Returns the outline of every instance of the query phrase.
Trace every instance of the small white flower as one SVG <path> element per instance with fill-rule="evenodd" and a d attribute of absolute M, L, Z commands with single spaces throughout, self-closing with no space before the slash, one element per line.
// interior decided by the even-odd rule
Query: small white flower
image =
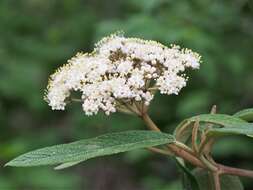
<path fill-rule="evenodd" d="M 190 50 L 186 49 L 181 50 L 179 46 L 174 45 L 169 48 L 157 42 L 133 38 L 126 38 L 121 35 L 113 35 L 104 38 L 96 44 L 94 52 L 90 54 L 85 54 L 79 53 L 74 57 L 68 61 L 68 63 L 59 69 L 51 76 L 45 97 L 52 109 L 60 110 L 64 110 L 66 103 L 66 99 L 71 95 L 71 91 L 80 91 L 82 94 L 82 107 L 87 116 L 97 114 L 101 109 L 108 115 L 113 112 L 116 112 L 118 106 L 133 107 L 132 111 L 137 109 L 139 105 L 148 106 L 154 96 L 154 89 L 159 91 L 163 94 L 178 94 L 183 87 L 186 86 L 187 78 L 183 73 L 186 68 L 198 69 L 200 62 L 200 56 Z"/>
<path fill-rule="evenodd" d="M 128 79 L 127 85 L 128 83 L 128 85 L 133 87 L 134 88 L 140 88 L 144 86 L 145 84 L 144 75 L 143 71 L 144 72 L 143 70 L 135 69 L 131 74 L 131 75 Z"/>
<path fill-rule="evenodd" d="M 118 63 L 120 64 L 117 66 L 117 72 L 119 72 L 119 73 L 124 75 L 129 73 L 133 68 L 133 62 L 129 60 L 122 60 Z"/>
<path fill-rule="evenodd" d="M 157 79 L 157 86 L 159 86 L 159 89 L 162 94 L 169 94 L 167 95 L 173 94 L 177 95 L 181 89 L 185 86 L 186 86 L 186 81 L 188 80 L 183 77 L 175 74 L 168 74 L 166 71 L 165 74 Z"/>

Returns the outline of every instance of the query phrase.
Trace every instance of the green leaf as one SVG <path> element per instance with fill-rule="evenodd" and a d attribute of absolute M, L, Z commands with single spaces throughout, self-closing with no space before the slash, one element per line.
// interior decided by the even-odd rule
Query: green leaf
<path fill-rule="evenodd" d="M 235 116 L 249 122 L 252 121 L 253 121 L 253 108 L 248 108 L 250 109 L 245 109 L 238 112 L 233 115 Z"/>
<path fill-rule="evenodd" d="M 212 136 L 229 135 L 233 134 L 242 135 L 252 136 L 253 134 L 253 124 L 248 123 L 245 121 L 239 118 L 233 116 L 222 114 L 204 114 L 192 118 L 189 120 L 195 121 L 199 119 L 199 121 L 219 125 L 217 128 L 217 126 L 211 127 L 213 128 L 208 129 L 207 136 Z M 206 125 L 201 125 L 204 126 Z"/>
<path fill-rule="evenodd" d="M 81 161 L 78 161 L 74 162 L 69 162 L 63 163 L 55 167 L 54 169 L 57 170 L 65 169 L 72 166 L 79 164 Z"/>
<path fill-rule="evenodd" d="M 184 121 L 178 126 L 175 132 L 178 139 L 183 139 L 185 142 L 187 138 L 189 138 L 191 130 L 190 126 L 180 134 L 178 134 L 181 128 L 185 125 L 190 125 L 194 123 L 195 121 L 199 121 L 202 123 L 209 123 L 214 124 L 214 126 L 210 128 L 205 128 L 208 126 L 204 125 L 201 125 L 201 130 L 203 130 L 207 129 L 207 136 L 218 136 L 236 134 L 251 136 L 253 135 L 253 124 L 247 122 L 237 117 L 223 114 L 204 114 L 196 116 L 195 116 Z"/>
<path fill-rule="evenodd" d="M 246 124 L 247 122 L 243 121 L 245 120 L 239 119 L 239 118 L 224 114 L 204 114 L 196 116 L 195 116 L 187 120 L 194 122 L 198 120 L 201 122 L 203 122 L 215 124 L 220 125 L 226 127 L 234 127 L 242 124 Z"/>
<path fill-rule="evenodd" d="M 148 147 L 171 143 L 174 141 L 174 137 L 171 135 L 159 132 L 139 130 L 140 131 L 130 131 L 114 133 L 102 135 L 97 137 L 74 142 L 66 144 L 57 145 L 40 149 L 33 151 L 27 153 L 22 155 L 7 163 L 6 166 L 15 166 L 20 167 L 35 166 L 46 165 L 63 164 L 55 168 L 58 169 L 65 168 L 74 165 L 78 163 L 95 157 L 114 154 L 128 151 L 140 148 L 146 148 Z"/>
<path fill-rule="evenodd" d="M 215 190 L 213 182 L 212 174 L 209 172 L 205 170 L 201 169 L 195 169 L 193 172 L 198 182 L 199 186 L 201 190 Z M 239 177 L 235 176 L 227 175 L 221 175 L 220 178 L 221 190 L 242 190 L 244 189 Z"/>
<path fill-rule="evenodd" d="M 249 137 L 253 137 L 253 125 L 251 124 L 246 124 L 242 126 L 232 127 L 215 128 L 213 128 L 209 130 L 208 131 L 207 136 L 217 136 L 234 135 L 245 135 Z"/>

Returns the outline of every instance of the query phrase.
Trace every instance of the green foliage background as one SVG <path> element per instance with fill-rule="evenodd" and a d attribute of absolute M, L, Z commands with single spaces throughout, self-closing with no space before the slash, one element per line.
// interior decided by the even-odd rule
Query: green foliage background
<path fill-rule="evenodd" d="M 43 99 L 44 90 L 47 84 L 47 79 L 50 74 L 78 51 L 91 51 L 94 43 L 102 37 L 118 30 L 124 30 L 126 35 L 156 40 L 166 44 L 175 43 L 199 52 L 203 58 L 201 69 L 190 73 L 191 77 L 186 88 L 177 96 L 157 96 L 151 106 L 151 116 L 162 127 L 164 131 L 171 132 L 178 123 L 186 117 L 208 112 L 213 104 L 218 105 L 218 111 L 224 113 L 234 113 L 242 108 L 253 107 L 253 0 L 184 0 L 178 1 L 164 0 L 35 0 L 0 0 L 0 166 L 0 190 L 26 189 L 31 190 L 56 190 L 65 189 L 78 190 L 83 189 L 102 190 L 174 190 L 181 189 L 179 181 L 180 176 L 172 160 L 144 151 L 134 151 L 120 155 L 91 160 L 70 169 L 59 171 L 55 171 L 48 167 L 34 168 L 3 168 L 4 163 L 16 156 L 30 150 L 54 144 L 72 141 L 95 136 L 111 131 L 121 131 L 131 129 L 141 129 L 145 126 L 136 118 L 120 114 L 112 114 L 109 118 L 101 114 L 94 117 L 86 117 L 78 104 L 69 105 L 66 112 L 52 112 Z M 214 151 L 216 159 L 225 164 L 252 169 L 253 152 L 252 151 L 253 141 L 245 137 L 230 137 L 217 143 Z M 245 189 L 253 189 L 253 181 L 244 179 Z"/>

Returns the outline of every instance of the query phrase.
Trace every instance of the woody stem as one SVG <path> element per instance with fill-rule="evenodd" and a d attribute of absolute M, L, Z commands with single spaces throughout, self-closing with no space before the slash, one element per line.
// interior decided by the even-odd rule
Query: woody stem
<path fill-rule="evenodd" d="M 189 154 L 189 150 L 183 148 L 182 146 L 178 147 L 176 143 L 172 143 L 167 145 L 168 149 L 172 152 L 177 156 L 180 157 L 194 165 L 202 168 L 206 168 L 205 167 L 201 161 L 190 153 Z M 151 119 L 147 113 L 142 113 L 141 116 L 140 116 L 149 129 L 155 131 L 160 131 L 160 130 L 156 125 Z"/>

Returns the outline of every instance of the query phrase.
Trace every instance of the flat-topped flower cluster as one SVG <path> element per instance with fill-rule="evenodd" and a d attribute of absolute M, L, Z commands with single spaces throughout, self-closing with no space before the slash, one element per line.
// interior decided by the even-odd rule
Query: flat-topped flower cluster
<path fill-rule="evenodd" d="M 186 68 L 198 69 L 200 62 L 200 56 L 188 49 L 181 49 L 177 46 L 167 47 L 155 41 L 150 41 L 134 38 L 127 38 L 121 35 L 112 35 L 104 38 L 96 44 L 94 51 L 90 54 L 79 53 L 74 57 L 68 61 L 68 63 L 57 70 L 50 78 L 49 83 L 45 97 L 52 109 L 60 110 L 64 110 L 67 101 L 65 100 L 71 95 L 71 91 L 80 91 L 82 94 L 81 100 L 83 109 L 86 115 L 92 115 L 97 113 L 101 110 L 108 114 L 115 112 L 120 105 L 139 103 L 143 103 L 147 106 L 153 98 L 154 91 L 158 90 L 163 94 L 178 94 L 181 89 L 186 86 L 187 78 L 184 72 Z"/>

